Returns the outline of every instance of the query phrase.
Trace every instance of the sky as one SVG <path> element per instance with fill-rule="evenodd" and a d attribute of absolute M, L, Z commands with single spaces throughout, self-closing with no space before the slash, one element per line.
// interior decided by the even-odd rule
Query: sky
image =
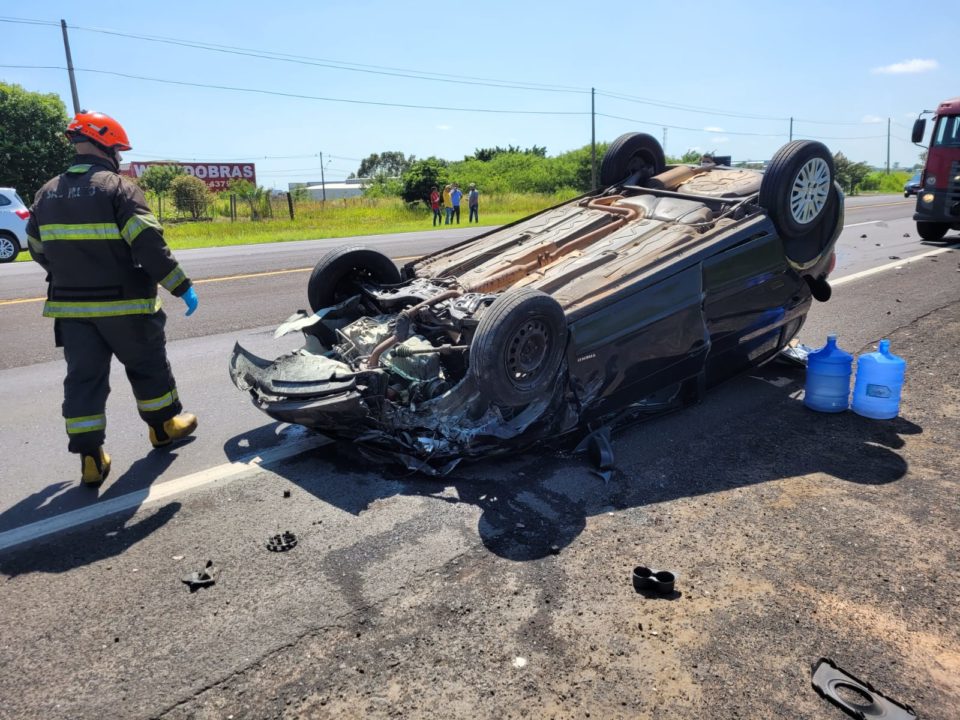
<path fill-rule="evenodd" d="M 596 3 L 555 1 L 417 2 L 358 0 L 192 2 L 83 4 L 54 1 L 8 4 L 0 12 L 0 80 L 61 97 L 70 115 L 73 109 L 59 20 L 67 21 L 81 107 L 108 113 L 124 125 L 134 147 L 125 160 L 255 161 L 259 185 L 286 190 L 288 182 L 319 181 L 321 161 L 327 182 L 346 178 L 369 154 L 390 151 L 459 161 L 479 148 L 498 146 L 545 147 L 551 157 L 591 142 L 591 89 L 595 88 L 595 139 L 606 143 L 627 132 L 650 132 L 676 157 L 689 149 L 731 155 L 734 160 L 767 160 L 788 139 L 793 116 L 793 138 L 816 138 L 853 159 L 882 167 L 887 161 L 887 118 L 891 120 L 890 163 L 910 168 L 921 150 L 908 141 L 917 114 L 960 92 L 960 14 L 934 15 L 915 4 L 885 0 L 809 0 L 719 3 L 707 1 Z"/>

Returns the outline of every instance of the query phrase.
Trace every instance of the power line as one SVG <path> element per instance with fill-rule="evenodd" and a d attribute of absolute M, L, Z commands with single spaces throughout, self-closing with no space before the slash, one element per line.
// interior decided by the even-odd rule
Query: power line
<path fill-rule="evenodd" d="M 259 94 L 283 97 L 331 102 L 424 110 L 433 110 L 498 114 L 538 115 L 553 116 L 582 116 L 591 114 L 585 111 L 553 111 L 519 110 L 420 105 L 317 96 L 262 89 L 202 83 L 187 81 L 156 78 L 120 72 L 76 67 L 74 71 L 173 85 Z M 46 66 L 0 65 L 2 67 L 67 70 L 62 66 Z"/>
<path fill-rule="evenodd" d="M 784 137 L 787 133 L 777 133 L 771 134 L 748 132 L 722 131 L 671 125 L 666 123 L 642 120 L 602 113 L 597 113 L 597 116 L 612 119 L 641 124 L 680 130 L 699 132 L 705 132 L 717 135 L 734 135 L 745 136 L 768 137 Z"/>
<path fill-rule="evenodd" d="M 626 95 L 605 91 L 598 90 L 597 95 L 613 98 L 635 103 L 694 113 L 737 118 L 786 122 L 790 118 L 754 115 L 685 105 Z"/>
<path fill-rule="evenodd" d="M 588 94 L 588 89 L 568 86 L 521 82 L 463 76 L 355 63 L 263 50 L 159 36 L 123 32 L 113 29 L 72 25 L 71 29 L 125 38 L 221 53 L 295 64 L 388 76 L 457 84 L 550 92 Z M 0 18 L 0 22 L 20 22 L 24 24 L 57 25 L 51 22 L 34 20 L 27 21 L 9 18 Z"/>

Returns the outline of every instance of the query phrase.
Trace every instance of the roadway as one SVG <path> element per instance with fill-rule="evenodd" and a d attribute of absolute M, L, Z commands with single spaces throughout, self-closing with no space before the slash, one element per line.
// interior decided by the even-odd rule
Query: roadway
<path fill-rule="evenodd" d="M 0 487 L 0 533 L 82 507 L 154 489 L 167 482 L 233 463 L 244 463 L 266 451 L 281 452 L 286 443 L 304 438 L 300 430 L 272 423 L 233 387 L 227 372 L 227 360 L 235 341 L 264 356 L 275 356 L 300 346 L 297 333 L 274 341 L 272 330 L 295 310 L 305 306 L 306 279 L 314 261 L 324 250 L 347 242 L 377 247 L 396 259 L 407 258 L 438 249 L 476 234 L 477 228 L 442 229 L 398 235 L 319 240 L 181 251 L 176 255 L 196 283 L 202 304 L 193 318 L 182 317 L 182 304 L 167 296 L 169 355 L 186 409 L 199 415 L 201 425 L 194 440 L 172 452 L 151 452 L 127 382 L 118 363 L 114 364 L 108 408 L 107 448 L 114 458 L 111 476 L 97 494 L 77 486 L 79 460 L 66 452 L 60 409 L 64 365 L 60 351 L 53 346 L 52 321 L 40 316 L 43 271 L 31 262 L 0 267 L 0 320 L 4 341 L 0 350 L 0 393 L 4 399 L 4 432 L 0 435 L 5 481 Z M 910 219 L 915 202 L 891 196 L 848 199 L 844 229 L 838 244 L 838 264 L 833 277 L 841 277 L 929 252 L 933 246 L 921 242 Z M 816 311 L 829 314 L 829 305 Z"/>

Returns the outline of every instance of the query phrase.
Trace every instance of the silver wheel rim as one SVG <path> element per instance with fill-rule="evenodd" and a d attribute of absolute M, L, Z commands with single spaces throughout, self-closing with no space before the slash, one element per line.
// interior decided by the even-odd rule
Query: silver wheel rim
<path fill-rule="evenodd" d="M 13 256 L 15 248 L 11 240 L 5 237 L 0 237 L 0 259 L 7 259 Z"/>
<path fill-rule="evenodd" d="M 819 215 L 827 201 L 830 185 L 830 176 L 829 167 L 824 159 L 817 157 L 806 162 L 801 168 L 794 181 L 790 198 L 790 205 L 791 213 L 795 221 L 802 225 L 809 224 Z"/>

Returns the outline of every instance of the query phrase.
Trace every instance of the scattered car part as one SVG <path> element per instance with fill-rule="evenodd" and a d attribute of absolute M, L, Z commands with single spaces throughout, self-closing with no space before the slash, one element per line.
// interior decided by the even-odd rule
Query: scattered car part
<path fill-rule="evenodd" d="M 291 531 L 286 531 L 281 534 L 273 536 L 267 541 L 266 545 L 267 549 L 273 552 L 285 552 L 295 547 L 299 543 L 297 538 Z"/>
<path fill-rule="evenodd" d="M 289 490 L 284 490 L 283 493 L 283 498 L 285 498 L 286 499 L 291 497 L 291 491 Z"/>
<path fill-rule="evenodd" d="M 636 566 L 633 571 L 632 578 L 634 587 L 638 592 L 647 591 L 651 591 L 663 595 L 674 593 L 676 576 L 673 572 L 664 570 L 659 571 L 643 566 Z"/>
<path fill-rule="evenodd" d="M 883 695 L 868 683 L 857 678 L 840 668 L 830 659 L 822 658 L 813 666 L 812 677 L 812 684 L 817 693 L 858 720 L 915 720 L 917 716 L 914 710 L 908 705 L 902 704 Z M 837 692 L 842 689 L 861 697 L 869 702 L 863 703 L 852 702 L 841 697 Z"/>
<path fill-rule="evenodd" d="M 777 357 L 778 361 L 791 366 L 806 367 L 808 355 L 815 350 L 814 349 L 794 339 L 788 346 L 781 350 Z"/>
<path fill-rule="evenodd" d="M 574 449 L 574 453 L 588 452 L 590 460 L 598 470 L 605 471 L 613 469 L 615 460 L 611 440 L 611 429 L 609 425 L 605 425 L 586 435 Z"/>
<path fill-rule="evenodd" d="M 182 582 L 187 585 L 191 593 L 196 592 L 198 589 L 211 586 L 215 584 L 213 564 L 212 560 L 208 560 L 206 564 L 202 570 L 194 572 L 181 578 Z"/>

